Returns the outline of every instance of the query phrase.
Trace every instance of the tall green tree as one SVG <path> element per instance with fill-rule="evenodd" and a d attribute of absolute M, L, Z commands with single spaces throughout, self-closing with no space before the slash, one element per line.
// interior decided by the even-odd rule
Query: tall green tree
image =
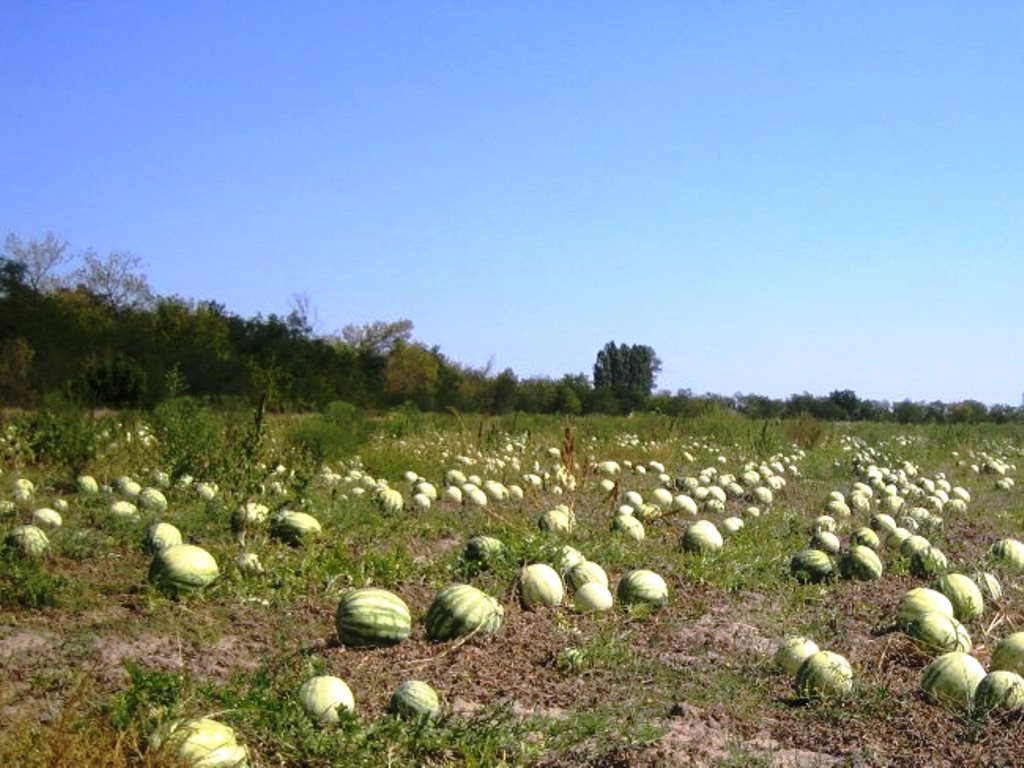
<path fill-rule="evenodd" d="M 622 344 L 616 345 L 614 341 L 609 341 L 597 354 L 593 372 L 594 389 L 598 391 L 599 399 L 606 402 L 611 394 L 617 402 L 620 409 L 628 411 L 644 407 L 649 399 L 654 388 L 656 377 L 661 368 L 661 361 L 651 346 L 636 344 L 632 345 Z"/>

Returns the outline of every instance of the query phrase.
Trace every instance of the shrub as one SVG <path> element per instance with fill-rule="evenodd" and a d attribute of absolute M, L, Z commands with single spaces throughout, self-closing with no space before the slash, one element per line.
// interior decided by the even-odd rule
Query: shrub
<path fill-rule="evenodd" d="M 183 396 L 173 398 L 158 405 L 152 413 L 152 424 L 160 445 L 164 465 L 173 478 L 188 474 L 206 477 L 221 453 L 221 437 L 220 430 L 214 418 L 201 403 L 192 397 Z"/>
<path fill-rule="evenodd" d="M 287 432 L 287 438 L 290 444 L 308 452 L 317 463 L 354 454 L 370 435 L 369 426 L 356 407 L 350 403 L 343 401 L 333 401 L 327 406 L 322 414 L 302 418 L 290 427 Z"/>
<path fill-rule="evenodd" d="M 62 394 L 47 396 L 42 407 L 35 414 L 29 422 L 29 441 L 33 452 L 37 457 L 66 468 L 77 474 L 83 470 L 96 454 L 98 446 L 99 424 L 88 411 L 71 398 Z"/>

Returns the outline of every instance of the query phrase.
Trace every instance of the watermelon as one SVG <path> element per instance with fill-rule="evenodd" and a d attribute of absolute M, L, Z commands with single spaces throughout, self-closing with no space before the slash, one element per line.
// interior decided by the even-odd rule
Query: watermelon
<path fill-rule="evenodd" d="M 596 582 L 589 582 L 582 585 L 576 592 L 574 598 L 575 609 L 582 613 L 599 612 L 609 610 L 613 604 L 613 598 L 608 587 Z"/>
<path fill-rule="evenodd" d="M 926 578 L 945 573 L 948 567 L 948 560 L 944 553 L 938 548 L 931 545 L 912 551 L 910 562 L 910 570 L 912 574 L 920 578 Z"/>
<path fill-rule="evenodd" d="M 839 539 L 836 534 L 826 530 L 822 530 L 813 533 L 810 543 L 810 548 L 822 551 L 829 555 L 837 555 L 841 549 L 841 544 Z"/>
<path fill-rule="evenodd" d="M 858 529 L 851 534 L 851 544 L 865 546 L 877 551 L 881 545 L 880 540 L 876 532 L 868 527 L 863 527 Z"/>
<path fill-rule="evenodd" d="M 987 674 L 979 683 L 975 691 L 974 702 L 975 711 L 980 714 L 988 714 L 997 710 L 1009 711 L 1024 710 L 1024 677 L 1014 672 L 1005 670 L 995 670 Z"/>
<path fill-rule="evenodd" d="M 406 680 L 399 685 L 392 695 L 389 704 L 389 712 L 398 716 L 410 719 L 429 719 L 437 717 L 441 712 L 441 703 L 438 694 L 428 683 L 417 680 Z"/>
<path fill-rule="evenodd" d="M 184 721 L 172 721 L 164 724 L 151 734 L 148 740 L 149 748 L 156 754 L 172 756 L 185 765 L 195 768 L 246 768 L 249 764 L 248 749 L 238 743 L 234 731 L 230 727 L 210 718 L 197 718 Z"/>
<path fill-rule="evenodd" d="M 790 563 L 790 570 L 793 576 L 802 583 L 820 583 L 830 578 L 833 571 L 832 562 L 827 553 L 817 549 L 805 549 L 799 551 L 792 556 Z"/>
<path fill-rule="evenodd" d="M 992 654 L 991 665 L 992 669 L 1012 671 L 1024 677 L 1024 631 L 1018 631 L 1003 638 L 996 645 Z"/>
<path fill-rule="evenodd" d="M 776 651 L 774 655 L 774 662 L 788 674 L 795 675 L 799 670 L 804 661 L 812 655 L 820 650 L 817 644 L 811 639 L 801 636 L 791 636 L 786 638 Z"/>
<path fill-rule="evenodd" d="M 355 706 L 354 697 L 348 685 L 340 678 L 328 675 L 321 675 L 309 679 L 300 686 L 298 693 L 299 702 L 306 713 L 314 722 L 320 725 L 339 722 L 341 711 L 353 712 Z"/>
<path fill-rule="evenodd" d="M 49 545 L 49 540 L 44 531 L 36 526 L 32 525 L 18 525 L 11 529 L 5 537 L 5 545 L 23 557 L 32 558 L 42 557 Z"/>
<path fill-rule="evenodd" d="M 144 549 L 147 553 L 152 554 L 170 546 L 183 543 L 183 539 L 180 530 L 172 524 L 161 522 L 155 522 L 148 527 L 146 533 L 143 544 Z"/>
<path fill-rule="evenodd" d="M 929 611 L 936 611 L 951 618 L 955 618 L 953 607 L 948 598 L 940 592 L 926 588 L 922 587 L 911 589 L 904 594 L 897 607 L 896 624 L 899 629 L 906 631 L 912 621 L 922 614 Z"/>
<path fill-rule="evenodd" d="M 42 507 L 34 510 L 32 514 L 32 520 L 33 524 L 50 526 L 56 528 L 61 527 L 63 522 L 62 516 L 59 512 L 52 508 Z"/>
<path fill-rule="evenodd" d="M 907 626 L 906 632 L 925 652 L 934 655 L 954 651 L 970 652 L 973 646 L 970 636 L 966 629 L 958 620 L 943 613 L 934 611 L 926 611 L 916 616 Z"/>
<path fill-rule="evenodd" d="M 901 556 L 912 558 L 915 552 L 922 550 L 930 546 L 930 543 L 926 537 L 917 534 L 913 534 L 904 538 L 899 547 Z"/>
<path fill-rule="evenodd" d="M 726 517 L 722 522 L 722 527 L 726 535 L 732 536 L 735 535 L 744 528 L 745 524 L 744 520 L 742 518 L 734 516 Z"/>
<path fill-rule="evenodd" d="M 951 602 L 954 612 L 954 616 L 961 621 L 968 621 L 981 616 L 984 609 L 984 601 L 981 591 L 975 582 L 965 575 L 957 573 L 950 573 L 943 576 L 937 584 L 938 590 L 944 594 Z"/>
<path fill-rule="evenodd" d="M 560 605 L 564 596 L 564 588 L 560 575 L 550 566 L 543 563 L 536 563 L 525 566 L 521 570 L 519 576 L 520 595 L 523 606 L 528 609 L 541 605 L 551 607 Z"/>
<path fill-rule="evenodd" d="M 608 576 L 602 567 L 598 564 L 591 561 L 583 561 L 575 565 L 566 572 L 566 580 L 571 587 L 575 590 L 579 590 L 584 584 L 591 582 L 596 582 L 608 588 L 609 583 Z"/>
<path fill-rule="evenodd" d="M 157 587 L 174 596 L 201 589 L 214 581 L 220 575 L 217 563 L 211 554 L 201 547 L 183 543 L 164 548 L 156 553 L 149 570 L 149 578 Z"/>
<path fill-rule="evenodd" d="M 378 647 L 399 644 L 411 635 L 411 615 L 407 604 L 397 595 L 385 589 L 368 587 L 354 590 L 342 596 L 335 615 L 335 624 L 339 640 L 346 645 L 354 647 Z"/>
<path fill-rule="evenodd" d="M 438 642 L 477 632 L 484 634 L 492 634 L 498 631 L 503 624 L 504 610 L 497 600 L 471 585 L 457 584 L 441 589 L 429 607 L 425 619 L 427 635 L 431 640 Z"/>
<path fill-rule="evenodd" d="M 856 579 L 862 581 L 869 581 L 881 578 L 883 571 L 883 566 L 881 561 L 874 549 L 863 545 L 855 544 L 844 554 L 839 563 L 841 575 L 847 579 Z"/>
<path fill-rule="evenodd" d="M 389 514 L 396 514 L 402 512 L 404 505 L 404 500 L 400 492 L 385 486 L 381 486 L 375 491 L 374 500 L 382 512 Z"/>
<path fill-rule="evenodd" d="M 575 518 L 574 514 L 570 508 L 564 505 L 557 505 L 557 506 L 543 513 L 538 522 L 538 526 L 543 531 L 567 535 L 572 533 L 575 525 Z"/>
<path fill-rule="evenodd" d="M 925 669 L 922 677 L 921 688 L 928 700 L 947 706 L 968 710 L 972 708 L 976 689 L 986 673 L 979 661 L 965 652 L 953 651 L 935 658 Z"/>
<path fill-rule="evenodd" d="M 624 604 L 645 604 L 655 608 L 659 608 L 665 605 L 668 599 L 668 591 L 667 586 L 663 578 L 655 572 L 644 569 L 637 569 L 628 573 L 620 580 L 617 590 L 618 600 Z"/>
<path fill-rule="evenodd" d="M 849 662 L 841 655 L 828 651 L 818 651 L 805 659 L 797 672 L 794 685 L 800 696 L 815 699 L 831 699 L 843 697 L 853 691 L 853 673 Z"/>
<path fill-rule="evenodd" d="M 698 520 L 687 527 L 682 539 L 682 548 L 688 552 L 702 554 L 711 554 L 720 552 L 723 546 L 723 539 L 715 524 L 708 520 Z"/>
<path fill-rule="evenodd" d="M 503 542 L 494 537 L 486 535 L 477 535 L 472 537 L 467 541 L 463 556 L 466 561 L 478 563 L 483 567 L 505 556 L 507 550 Z"/>
<path fill-rule="evenodd" d="M 646 533 L 643 523 L 632 515 L 616 515 L 612 524 L 612 530 L 623 534 L 627 537 L 635 541 L 640 541 L 644 540 Z"/>
<path fill-rule="evenodd" d="M 305 539 L 318 536 L 322 532 L 322 528 L 318 520 L 311 515 L 298 511 L 281 511 L 271 517 L 271 535 L 293 545 L 300 545 Z"/>
<path fill-rule="evenodd" d="M 1004 568 L 1013 573 L 1024 574 L 1024 543 L 1016 539 L 1004 538 L 994 543 L 990 550 L 991 557 Z"/>
<path fill-rule="evenodd" d="M 1003 597 L 1003 593 L 1001 585 L 999 581 L 995 575 L 989 572 L 981 571 L 977 571 L 974 575 L 973 581 L 977 584 L 984 598 L 990 601 L 999 603 Z"/>

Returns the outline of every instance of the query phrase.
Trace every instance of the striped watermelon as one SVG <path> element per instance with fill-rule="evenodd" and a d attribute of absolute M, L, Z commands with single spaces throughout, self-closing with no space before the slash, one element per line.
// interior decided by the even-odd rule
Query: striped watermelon
<path fill-rule="evenodd" d="M 49 545 L 48 538 L 43 530 L 33 525 L 18 525 L 9 531 L 5 539 L 5 545 L 22 556 L 29 558 L 38 558 L 44 554 Z"/>
<path fill-rule="evenodd" d="M 614 532 L 622 533 L 629 538 L 636 541 L 640 541 L 644 540 L 646 533 L 643 523 L 638 519 L 632 515 L 616 515 L 614 519 L 611 527 Z"/>
<path fill-rule="evenodd" d="M 957 573 L 948 573 L 938 581 L 938 588 L 950 601 L 953 607 L 955 616 L 959 621 L 968 621 L 981 616 L 984 609 L 984 601 L 982 593 L 977 584 L 967 576 Z"/>
<path fill-rule="evenodd" d="M 997 603 L 1003 599 L 1003 591 L 998 579 L 994 574 L 984 571 L 976 571 L 973 580 L 976 583 L 985 599 Z"/>
<path fill-rule="evenodd" d="M 573 511 L 563 503 L 555 507 L 544 512 L 538 522 L 539 528 L 543 531 L 568 535 L 573 532 L 575 525 L 575 517 Z"/>
<path fill-rule="evenodd" d="M 474 632 L 492 634 L 498 631 L 503 624 L 504 610 L 497 600 L 471 585 L 457 584 L 445 588 L 439 592 L 429 607 L 425 619 L 427 635 L 432 641 L 444 641 Z"/>
<path fill-rule="evenodd" d="M 144 550 L 148 553 L 152 554 L 171 546 L 183 543 L 182 535 L 179 529 L 172 524 L 163 522 L 154 522 L 147 529 L 143 543 Z"/>
<path fill-rule="evenodd" d="M 992 655 L 991 667 L 996 670 L 1012 671 L 1024 676 L 1024 631 L 1018 631 L 1003 638 L 996 645 Z"/>
<path fill-rule="evenodd" d="M 970 710 L 973 704 L 976 690 L 986 673 L 980 662 L 969 654 L 957 650 L 942 655 L 933 660 L 925 669 L 922 677 L 921 688 L 928 699 L 940 704 Z"/>
<path fill-rule="evenodd" d="M 655 572 L 644 569 L 638 569 L 627 573 L 620 581 L 617 590 L 617 594 L 619 601 L 625 604 L 646 604 L 658 609 L 665 605 L 668 599 L 668 591 L 667 586 L 663 578 Z"/>
<path fill-rule="evenodd" d="M 796 690 L 800 695 L 808 698 L 827 699 L 842 697 L 850 693 L 853 688 L 853 673 L 850 664 L 842 655 L 829 651 L 818 651 L 805 658 L 798 671 L 794 683 Z"/>
<path fill-rule="evenodd" d="M 940 592 L 922 587 L 908 590 L 901 599 L 897 607 L 896 624 L 899 629 L 906 631 L 912 621 L 922 614 L 929 611 L 936 611 L 954 619 L 954 612 L 952 604 L 947 597 Z"/>
<path fill-rule="evenodd" d="M 805 549 L 799 551 L 792 556 L 790 563 L 790 570 L 793 576 L 802 583 L 821 583 L 831 577 L 833 570 L 832 562 L 827 553 L 818 549 Z"/>
<path fill-rule="evenodd" d="M 863 545 L 855 544 L 843 556 L 840 561 L 840 572 L 843 577 L 848 579 L 852 578 L 862 581 L 869 581 L 881 578 L 883 571 L 883 565 L 877 553 L 870 547 Z"/>
<path fill-rule="evenodd" d="M 299 545 L 308 537 L 315 537 L 321 534 L 322 528 L 318 520 L 310 514 L 299 511 L 281 511 L 271 517 L 271 531 L 272 535 L 292 545 Z"/>
<path fill-rule="evenodd" d="M 200 589 L 213 582 L 219 575 L 218 563 L 209 552 L 198 546 L 183 543 L 161 549 L 154 557 L 149 572 L 149 579 L 160 588 L 174 596 L 187 592 Z"/>
<path fill-rule="evenodd" d="M 879 537 L 875 531 L 868 527 L 863 527 L 858 529 L 851 534 L 851 544 L 865 546 L 877 551 L 881 545 Z"/>
<path fill-rule="evenodd" d="M 906 632 L 927 653 L 934 655 L 952 651 L 970 652 L 973 646 L 970 636 L 966 629 L 957 619 L 936 611 L 927 611 L 920 614 L 909 623 Z"/>
<path fill-rule="evenodd" d="M 391 697 L 388 711 L 401 717 L 413 719 L 430 719 L 438 716 L 441 711 L 441 703 L 437 693 L 428 683 L 418 680 L 406 680 L 398 686 Z"/>
<path fill-rule="evenodd" d="M 708 554 L 720 552 L 723 547 L 723 538 L 715 525 L 709 520 L 701 519 L 688 526 L 682 537 L 682 547 L 686 552 Z"/>
<path fill-rule="evenodd" d="M 375 647 L 399 644 L 410 636 L 412 625 L 410 611 L 407 605 L 399 596 L 385 589 L 368 587 L 354 590 L 341 597 L 336 613 L 335 622 L 339 640 L 346 645 L 356 647 Z"/>
<path fill-rule="evenodd" d="M 565 577 L 568 584 L 575 590 L 579 590 L 584 584 L 592 582 L 598 583 L 607 588 L 609 584 L 608 576 L 603 568 L 597 563 L 590 561 L 582 561 L 571 568 L 566 572 Z"/>
<path fill-rule="evenodd" d="M 1011 572 L 1024 574 L 1024 542 L 1011 538 L 1003 538 L 991 546 L 990 555 L 998 564 Z"/>
<path fill-rule="evenodd" d="M 910 563 L 910 572 L 921 579 L 943 574 L 948 570 L 948 559 L 939 548 L 931 545 L 912 551 Z"/>
<path fill-rule="evenodd" d="M 1004 670 L 996 670 L 987 674 L 979 683 L 975 692 L 974 703 L 975 711 L 984 714 L 997 710 L 1013 711 L 1024 710 L 1024 678 L 1016 673 Z"/>
<path fill-rule="evenodd" d="M 507 549 L 502 541 L 494 537 L 486 535 L 477 535 L 472 537 L 467 541 L 463 556 L 466 561 L 475 562 L 485 567 L 490 563 L 502 557 L 507 553 Z"/>
<path fill-rule="evenodd" d="M 776 651 L 773 658 L 774 662 L 788 674 L 794 675 L 798 672 L 804 661 L 812 655 L 820 650 L 819 646 L 812 640 L 803 636 L 791 636 L 786 638 Z"/>

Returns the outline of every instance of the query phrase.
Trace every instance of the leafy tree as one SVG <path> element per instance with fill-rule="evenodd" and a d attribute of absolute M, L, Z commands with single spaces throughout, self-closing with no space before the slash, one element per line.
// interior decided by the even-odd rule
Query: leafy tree
<path fill-rule="evenodd" d="M 342 330 L 342 341 L 362 352 L 368 352 L 379 355 L 388 355 L 398 344 L 408 344 L 411 339 L 413 328 L 413 321 L 406 319 L 402 319 L 395 321 L 376 321 L 361 325 L 346 325 Z"/>
<path fill-rule="evenodd" d="M 849 389 L 832 391 L 828 398 L 839 418 L 846 420 L 854 420 L 860 418 L 860 401 L 854 391 Z"/>
<path fill-rule="evenodd" d="M 597 354 L 593 372 L 594 390 L 605 391 L 601 393 L 606 399 L 609 391 L 627 411 L 642 407 L 646 404 L 653 390 L 657 374 L 661 369 L 661 362 L 652 347 L 645 345 L 616 345 L 614 341 L 610 341 Z"/>
<path fill-rule="evenodd" d="M 513 410 L 516 404 L 518 385 L 518 380 L 512 369 L 507 368 L 495 377 L 492 398 L 491 413 L 507 413 Z"/>
<path fill-rule="evenodd" d="M 147 386 L 146 372 L 138 362 L 120 353 L 110 359 L 96 362 L 87 369 L 78 384 L 82 399 L 90 404 L 124 408 L 132 408 L 140 406 L 145 398 Z"/>
<path fill-rule="evenodd" d="M 385 392 L 396 403 L 410 401 L 423 410 L 431 407 L 438 376 L 438 363 L 435 357 L 426 349 L 419 345 L 401 344 L 394 349 L 389 357 L 385 374 Z"/>
<path fill-rule="evenodd" d="M 24 337 L 0 340 L 0 403 L 17 406 L 26 407 L 32 404 L 33 396 L 30 375 L 35 351 Z"/>

